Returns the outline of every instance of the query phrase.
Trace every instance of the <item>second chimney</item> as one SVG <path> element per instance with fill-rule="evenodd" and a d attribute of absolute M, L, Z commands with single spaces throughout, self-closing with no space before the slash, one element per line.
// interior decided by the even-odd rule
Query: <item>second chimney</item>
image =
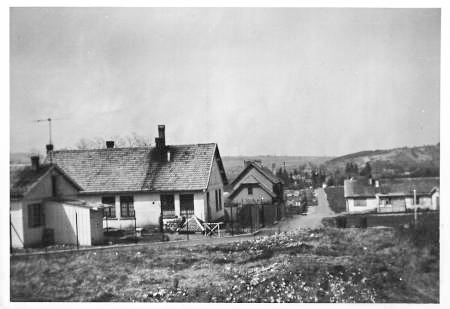
<path fill-rule="evenodd" d="M 47 158 L 48 158 L 50 163 L 53 163 L 53 152 L 54 148 L 53 144 L 47 144 L 46 146 Z"/>
<path fill-rule="evenodd" d="M 109 149 L 114 148 L 114 141 L 106 141 L 106 148 Z"/>
<path fill-rule="evenodd" d="M 39 156 L 31 156 L 31 166 L 34 171 L 35 171 L 39 170 L 40 166 L 40 160 Z"/>

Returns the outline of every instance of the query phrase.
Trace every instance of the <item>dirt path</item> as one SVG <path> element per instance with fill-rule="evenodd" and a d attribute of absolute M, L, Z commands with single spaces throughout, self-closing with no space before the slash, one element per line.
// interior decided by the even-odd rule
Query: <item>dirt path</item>
<path fill-rule="evenodd" d="M 292 218 L 280 223 L 279 227 L 280 231 L 291 231 L 300 228 L 317 228 L 321 226 L 321 222 L 324 217 L 333 216 L 335 213 L 330 209 L 325 191 L 321 187 L 315 190 L 318 202 L 318 206 L 312 206 L 308 207 L 308 211 L 306 215 L 296 215 Z"/>

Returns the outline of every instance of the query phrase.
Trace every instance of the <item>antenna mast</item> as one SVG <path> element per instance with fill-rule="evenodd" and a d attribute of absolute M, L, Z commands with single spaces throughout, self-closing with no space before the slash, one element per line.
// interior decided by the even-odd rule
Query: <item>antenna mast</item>
<path fill-rule="evenodd" d="M 48 117 L 50 118 L 44 119 L 40 119 L 35 121 L 37 122 L 41 122 L 48 121 L 49 127 L 49 144 L 52 144 L 52 118 Z"/>

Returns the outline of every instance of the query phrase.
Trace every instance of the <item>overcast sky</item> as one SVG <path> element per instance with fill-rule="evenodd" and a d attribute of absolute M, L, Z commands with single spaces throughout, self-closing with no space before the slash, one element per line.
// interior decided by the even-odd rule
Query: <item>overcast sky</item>
<path fill-rule="evenodd" d="M 32 120 L 49 117 L 63 118 L 54 122 L 53 141 L 56 149 L 73 146 L 81 138 L 102 137 L 106 139 L 133 132 L 155 138 L 158 124 L 165 124 L 167 144 L 218 142 L 222 155 L 341 155 L 357 151 L 439 143 L 440 23 L 440 9 L 220 9 L 166 9 L 140 8 L 136 9 L 70 8 L 13 8 L 10 12 L 10 63 L 11 99 L 10 106 L 11 152 L 21 152 L 36 149 L 43 150 L 48 140 L 48 126 Z"/>

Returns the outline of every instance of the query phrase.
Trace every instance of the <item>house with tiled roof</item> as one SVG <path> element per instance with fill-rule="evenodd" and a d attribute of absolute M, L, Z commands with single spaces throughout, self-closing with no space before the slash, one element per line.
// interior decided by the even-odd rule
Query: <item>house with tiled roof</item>
<path fill-rule="evenodd" d="M 103 242 L 103 229 L 102 224 L 103 212 L 101 211 L 102 205 L 94 205 L 77 199 L 81 187 L 69 176 L 55 164 L 40 164 L 38 156 L 31 156 L 31 165 L 10 166 L 10 227 L 11 247 L 18 248 L 37 246 L 56 243 L 61 244 L 69 244 L 90 245 Z"/>
<path fill-rule="evenodd" d="M 370 211 L 383 212 L 402 212 L 416 208 L 425 209 L 438 210 L 440 206 L 440 195 L 439 186 L 440 182 L 439 177 L 422 177 L 418 178 L 395 178 L 375 180 L 364 178 L 357 178 L 349 179 L 344 181 L 344 195 L 346 202 L 347 212 L 366 212 Z"/>
<path fill-rule="evenodd" d="M 140 227 L 159 224 L 159 217 L 169 218 L 195 215 L 199 219 L 208 222 L 218 220 L 224 216 L 223 205 L 223 185 L 228 184 L 217 143 L 181 145 L 166 145 L 165 138 L 165 125 L 158 126 L 159 136 L 155 140 L 155 147 L 126 148 L 114 148 L 114 142 L 108 141 L 106 149 L 82 150 L 69 150 L 53 151 L 47 156 L 80 185 L 82 189 L 79 193 L 80 198 L 90 202 L 108 204 L 113 205 L 106 214 L 105 223 L 109 227 L 124 228 L 135 224 Z"/>
<path fill-rule="evenodd" d="M 267 168 L 263 166 L 260 160 L 244 160 L 244 168 L 240 174 L 235 178 L 231 184 L 232 189 L 229 193 L 227 200 L 229 205 L 253 205 L 258 204 L 263 205 L 264 210 L 263 211 L 266 223 L 275 221 L 280 219 L 284 210 L 283 199 L 283 181 L 277 177 Z M 236 211 L 234 215 L 238 215 Z"/>
<path fill-rule="evenodd" d="M 250 160 L 244 162 L 244 168 L 240 174 L 231 182 L 232 189 L 228 197 L 229 200 L 235 203 L 248 204 L 263 201 L 269 203 L 283 200 L 283 184 L 281 180 L 273 174 L 270 170 L 263 166 L 259 160 L 250 161 Z"/>

